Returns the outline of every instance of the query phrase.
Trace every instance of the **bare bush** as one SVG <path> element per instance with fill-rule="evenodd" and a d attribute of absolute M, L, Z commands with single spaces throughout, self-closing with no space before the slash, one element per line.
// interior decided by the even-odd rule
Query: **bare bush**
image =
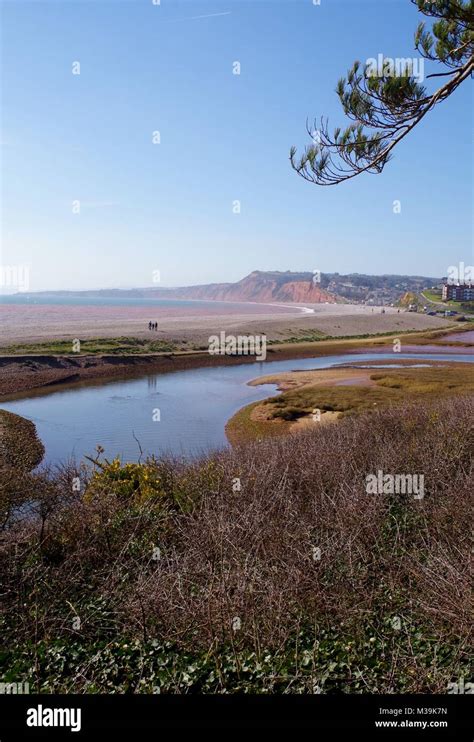
<path fill-rule="evenodd" d="M 281 647 L 309 625 L 317 636 L 322 627 L 341 623 L 354 627 L 367 619 L 384 623 L 396 614 L 406 621 L 422 621 L 433 636 L 465 642 L 469 631 L 468 563 L 470 551 L 468 509 L 471 468 L 472 400 L 465 399 L 438 404 L 387 409 L 288 437 L 273 439 L 212 455 L 195 463 L 152 461 L 145 464 L 161 484 L 159 496 L 119 498 L 113 486 L 91 486 L 92 471 L 81 471 L 82 493 L 71 494 L 71 480 L 79 473 L 71 464 L 58 472 L 35 475 L 29 484 L 33 501 L 29 518 L 7 518 L 2 537 L 1 572 L 5 629 L 14 642 L 77 636 L 91 640 L 119 635 L 173 642 L 178 646 L 211 649 L 222 644 L 261 651 L 263 647 Z M 375 471 L 425 474 L 425 496 L 366 494 L 365 477 Z"/>

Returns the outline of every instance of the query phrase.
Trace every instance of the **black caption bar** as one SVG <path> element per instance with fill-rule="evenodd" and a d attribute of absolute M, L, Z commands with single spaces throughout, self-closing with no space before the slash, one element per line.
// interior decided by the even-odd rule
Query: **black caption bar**
<path fill-rule="evenodd" d="M 256 696 L 234 695 L 227 696 L 169 695 L 142 696 L 138 695 L 0 695 L 0 742 L 34 738 L 63 739 L 80 739 L 95 738 L 96 734 L 116 730 L 125 734 L 170 729 L 266 729 L 363 730 L 375 738 L 394 737 L 402 739 L 471 739 L 472 700 L 470 695 L 336 696 L 319 695 L 309 696 Z"/>

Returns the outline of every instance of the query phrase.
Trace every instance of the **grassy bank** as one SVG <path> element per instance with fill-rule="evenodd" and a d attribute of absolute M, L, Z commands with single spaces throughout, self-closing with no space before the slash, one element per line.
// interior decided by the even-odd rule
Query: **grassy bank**
<path fill-rule="evenodd" d="M 331 342 L 335 343 L 344 342 L 349 343 L 353 341 L 369 341 L 375 344 L 387 344 L 397 337 L 409 337 L 410 343 L 417 344 L 427 344 L 433 341 L 440 342 L 445 335 L 453 331 L 453 326 L 448 327 L 450 328 L 431 331 L 407 330 L 403 331 L 397 330 L 391 332 L 377 333 L 372 333 L 332 336 L 325 335 L 316 331 L 311 333 L 301 334 L 280 340 L 270 341 L 269 345 L 275 346 L 287 344 Z M 466 329 L 462 323 L 461 330 Z M 456 324 L 456 331 L 459 329 Z"/>
<path fill-rule="evenodd" d="M 468 301 L 462 302 L 451 300 L 442 300 L 442 290 L 424 290 L 421 295 L 422 299 L 424 298 L 430 302 L 443 306 L 447 308 L 457 309 L 458 311 L 465 312 L 470 314 L 474 314 L 474 301 Z"/>
<path fill-rule="evenodd" d="M 225 429 L 227 438 L 232 445 L 238 445 L 252 441 L 259 441 L 269 436 L 273 437 L 281 435 L 287 435 L 290 431 L 290 426 L 280 418 L 277 425 L 275 420 L 265 419 L 265 416 L 255 417 L 257 410 L 261 409 L 262 402 L 254 402 L 244 407 L 234 414 L 227 423 Z"/>
<path fill-rule="evenodd" d="M 304 418 L 313 419 L 314 411 L 319 410 L 320 414 L 313 424 L 324 422 L 326 413 L 337 413 L 339 418 L 389 406 L 400 405 L 411 402 L 442 400 L 449 397 L 474 393 L 474 380 L 472 368 L 468 364 L 440 365 L 427 368 L 411 368 L 407 366 L 395 369 L 381 365 L 380 370 L 361 370 L 341 369 L 331 372 L 325 371 L 293 372 L 265 376 L 253 381 L 253 385 L 275 383 L 283 392 L 266 400 L 249 405 L 236 413 L 227 423 L 226 434 L 232 444 L 261 439 L 266 436 L 277 436 L 291 432 L 293 422 Z M 336 377 L 332 382 L 325 383 L 325 378 Z"/>
<path fill-rule="evenodd" d="M 69 340 L 18 344 L 13 344 L 2 348 L 2 355 L 47 355 L 70 356 L 111 354 L 126 355 L 195 352 L 208 354 L 208 345 L 197 347 L 194 343 L 173 339 L 154 340 L 152 333 L 150 338 L 143 339 L 131 337 L 101 338 L 80 340 L 80 352 L 74 351 L 73 342 Z M 416 344 L 437 342 L 455 329 L 458 333 L 472 328 L 472 322 L 465 323 L 452 323 L 448 327 L 431 331 L 412 330 L 332 336 L 317 330 L 303 330 L 297 335 L 271 340 L 266 344 L 276 351 L 281 347 L 299 345 L 303 347 L 310 344 L 318 348 L 346 345 L 350 348 L 353 342 L 357 346 L 362 341 L 378 344 L 392 341 L 394 337 L 407 337 Z"/>
<path fill-rule="evenodd" d="M 85 353 L 82 345 L 80 353 L 59 353 L 63 346 L 55 344 L 33 346 L 31 354 L 0 355 L 0 398 L 12 399 L 29 394 L 32 390 L 47 389 L 54 385 L 68 385 L 89 381 L 136 377 L 148 373 L 168 372 L 194 368 L 249 363 L 253 363 L 256 357 L 248 355 L 209 355 L 208 349 L 163 351 L 146 353 L 139 341 L 129 338 L 133 352 L 122 352 L 126 338 L 112 341 L 111 351 L 116 343 L 114 352 L 105 353 L 100 350 L 102 341 L 93 341 L 90 354 Z M 267 361 L 333 355 L 387 347 L 393 347 L 394 335 L 384 335 L 348 339 L 310 340 L 270 344 L 267 350 Z M 425 346 L 440 344 L 450 344 L 443 340 L 446 334 L 452 332 L 454 324 L 447 328 L 427 333 L 411 333 L 406 336 L 410 345 Z M 457 342 L 451 344 L 456 348 L 469 347 L 468 343 Z M 468 323 L 456 326 L 456 331 L 468 329 Z"/>
<path fill-rule="evenodd" d="M 0 530 L 5 527 L 14 513 L 31 499 L 32 494 L 31 485 L 35 478 L 31 471 L 41 463 L 44 453 L 44 447 L 37 435 L 34 423 L 20 416 L 5 410 L 0 410 Z"/>
<path fill-rule="evenodd" d="M 77 356 L 81 354 L 89 355 L 102 354 L 118 354 L 129 355 L 172 352 L 178 350 L 179 344 L 172 341 L 132 338 L 134 337 L 119 337 L 115 338 L 99 338 L 80 340 L 79 351 L 71 340 L 57 340 L 50 342 L 42 342 L 27 344 L 12 344 L 2 349 L 2 353 L 6 355 L 18 355 L 29 354 L 71 356 Z"/>
<path fill-rule="evenodd" d="M 30 518 L 7 518 L 3 524 L 0 566 L 3 595 L 0 629 L 4 640 L 0 658 L 2 679 L 30 682 L 30 690 L 77 692 L 315 692 L 445 692 L 449 682 L 469 675 L 467 645 L 470 624 L 468 503 L 471 465 L 469 439 L 473 416 L 472 400 L 462 399 L 389 409 L 344 419 L 336 425 L 218 453 L 195 462 L 164 460 L 127 465 L 99 458 L 88 469 L 69 466 L 32 475 L 24 492 L 31 501 Z M 385 472 L 424 473 L 424 496 L 366 494 L 366 476 L 380 469 Z"/>
<path fill-rule="evenodd" d="M 0 466 L 3 470 L 5 467 L 23 471 L 29 471 L 37 466 L 42 460 L 44 453 L 43 445 L 37 436 L 35 424 L 20 416 L 5 410 L 0 410 Z"/>

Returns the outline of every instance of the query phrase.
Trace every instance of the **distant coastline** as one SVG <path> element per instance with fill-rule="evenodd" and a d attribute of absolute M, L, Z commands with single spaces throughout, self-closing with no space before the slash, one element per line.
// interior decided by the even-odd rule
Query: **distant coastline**
<path fill-rule="evenodd" d="M 173 287 L 162 287 L 160 276 L 154 277 L 154 286 L 120 289 L 53 290 L 30 293 L 34 297 L 92 298 L 141 299 L 223 301 L 228 302 L 283 303 L 315 304 L 352 302 L 393 305 L 407 294 L 417 294 L 439 284 L 440 279 L 426 276 L 384 275 L 324 273 L 320 271 L 262 271 L 256 270 L 238 281 Z M 29 286 L 25 284 L 23 293 L 27 293 Z"/>

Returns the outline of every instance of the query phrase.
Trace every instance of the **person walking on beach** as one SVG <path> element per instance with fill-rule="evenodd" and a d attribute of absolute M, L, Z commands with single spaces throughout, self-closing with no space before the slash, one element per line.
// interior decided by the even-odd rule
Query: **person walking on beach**
<path fill-rule="evenodd" d="M 148 326 L 149 330 L 153 329 L 152 328 L 152 323 L 153 322 L 149 321 Z"/>

